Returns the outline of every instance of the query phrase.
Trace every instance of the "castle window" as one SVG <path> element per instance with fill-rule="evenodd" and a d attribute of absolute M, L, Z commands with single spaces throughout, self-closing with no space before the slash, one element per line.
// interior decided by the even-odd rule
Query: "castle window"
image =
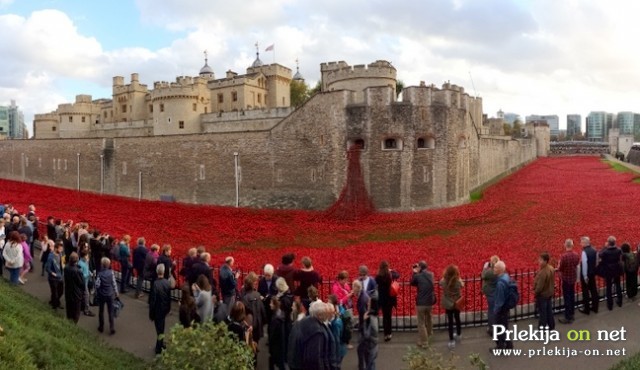
<path fill-rule="evenodd" d="M 55 132 L 57 128 L 55 127 L 57 126 L 52 126 L 52 131 L 54 131 Z"/>
<path fill-rule="evenodd" d="M 160 104 L 160 112 L 164 112 L 164 104 Z"/>
<path fill-rule="evenodd" d="M 104 111 L 104 118 L 106 119 L 108 115 L 107 111 Z"/>
<path fill-rule="evenodd" d="M 402 148 L 402 144 L 401 140 L 394 138 L 388 138 L 383 141 L 383 150 L 401 150 Z"/>
<path fill-rule="evenodd" d="M 84 123 L 86 122 L 86 117 L 84 116 L 81 117 L 81 122 Z"/>
<path fill-rule="evenodd" d="M 110 117 L 113 118 L 113 110 L 111 110 L 110 113 Z"/>
<path fill-rule="evenodd" d="M 217 95 L 218 99 L 218 103 L 223 103 L 224 101 L 224 97 L 222 93 L 220 93 Z"/>
<path fill-rule="evenodd" d="M 257 94 L 257 102 L 260 104 L 262 101 L 262 94 L 258 93 L 260 94 Z"/>
<path fill-rule="evenodd" d="M 460 137 L 458 140 L 458 147 L 459 149 L 463 149 L 467 147 L 466 139 L 464 137 Z"/>
<path fill-rule="evenodd" d="M 430 137 L 421 137 L 417 139 L 417 141 L 416 145 L 418 149 L 434 149 L 435 147 L 435 140 L 433 137 L 429 136 Z"/>
<path fill-rule="evenodd" d="M 348 150 L 349 149 L 364 150 L 365 148 L 365 142 L 364 140 L 360 138 L 356 138 L 356 139 L 349 140 Z"/>
<path fill-rule="evenodd" d="M 194 112 L 197 111 L 197 103 L 193 103 L 192 105 L 192 109 Z"/>
<path fill-rule="evenodd" d="M 150 104 L 149 107 L 149 113 L 153 113 L 153 104 Z"/>
<path fill-rule="evenodd" d="M 208 107 L 205 106 L 204 108 L 204 112 L 205 114 L 208 113 Z"/>
<path fill-rule="evenodd" d="M 179 129 L 184 129 L 184 121 L 179 121 Z"/>
<path fill-rule="evenodd" d="M 236 102 L 238 100 L 238 96 L 237 92 L 233 91 L 232 94 L 232 101 Z"/>
<path fill-rule="evenodd" d="M 124 104 L 122 106 L 122 113 L 126 113 L 127 111 L 127 106 L 128 105 Z"/>
<path fill-rule="evenodd" d="M 68 119 L 69 122 L 73 122 L 73 116 L 69 116 Z"/>

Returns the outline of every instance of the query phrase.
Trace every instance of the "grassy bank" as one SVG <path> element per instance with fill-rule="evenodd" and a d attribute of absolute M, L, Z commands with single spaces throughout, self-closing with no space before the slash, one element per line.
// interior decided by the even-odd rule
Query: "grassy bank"
<path fill-rule="evenodd" d="M 0 369 L 83 369 L 143 369 L 147 366 L 146 362 L 124 351 L 110 347 L 95 335 L 90 334 L 63 318 L 53 314 L 51 308 L 17 288 L 9 286 L 4 279 L 0 279 L 0 348 Z"/>

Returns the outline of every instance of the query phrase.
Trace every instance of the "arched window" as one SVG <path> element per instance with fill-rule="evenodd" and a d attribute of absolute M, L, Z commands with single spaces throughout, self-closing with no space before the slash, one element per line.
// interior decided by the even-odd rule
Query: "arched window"
<path fill-rule="evenodd" d="M 385 150 L 402 150 L 402 142 L 400 139 L 394 138 L 386 138 L 382 143 L 382 149 Z"/>
<path fill-rule="evenodd" d="M 458 140 L 458 147 L 459 149 L 463 149 L 467 147 L 467 143 L 466 138 L 462 137 L 461 136 Z"/>
<path fill-rule="evenodd" d="M 432 136 L 428 136 L 426 137 L 419 137 L 417 140 L 416 147 L 419 149 L 434 149 L 435 147 L 435 140 Z"/>

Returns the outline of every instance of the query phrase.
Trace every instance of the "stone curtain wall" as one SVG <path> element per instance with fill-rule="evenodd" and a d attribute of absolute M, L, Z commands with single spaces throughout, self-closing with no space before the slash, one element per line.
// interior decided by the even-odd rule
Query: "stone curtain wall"
<path fill-rule="evenodd" d="M 234 152 L 239 152 L 240 206 L 282 208 L 326 209 L 336 200 L 346 180 L 347 148 L 362 139 L 361 165 L 365 183 L 376 208 L 387 211 L 406 211 L 459 204 L 468 201 L 471 190 L 504 173 L 518 168 L 536 157 L 536 145 L 533 139 L 512 140 L 504 137 L 481 136 L 478 132 L 482 114 L 481 100 L 467 96 L 460 88 L 415 87 L 405 90 L 402 103 L 395 101 L 395 90 L 389 87 L 365 89 L 364 94 L 343 90 L 318 94 L 277 124 L 242 132 L 224 132 L 188 135 L 93 139 L 27 140 L 0 142 L 0 177 L 74 189 L 77 185 L 77 153 L 80 153 L 80 190 L 101 192 L 101 153 L 104 159 L 104 193 L 138 198 L 138 174 L 142 173 L 142 198 L 156 200 L 162 195 L 169 195 L 182 202 L 235 206 Z M 418 138 L 434 138 L 433 148 L 417 148 Z M 384 141 L 390 138 L 397 140 L 398 149 L 384 150 Z"/>

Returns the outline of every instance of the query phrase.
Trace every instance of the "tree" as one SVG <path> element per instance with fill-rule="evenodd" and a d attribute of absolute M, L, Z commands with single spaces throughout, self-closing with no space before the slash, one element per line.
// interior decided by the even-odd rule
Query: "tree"
<path fill-rule="evenodd" d="M 512 128 L 510 124 L 506 123 L 503 124 L 504 135 L 506 136 L 510 136 L 512 133 Z"/>
<path fill-rule="evenodd" d="M 396 98 L 401 94 L 405 86 L 403 81 L 401 80 L 397 80 L 396 83 Z"/>
<path fill-rule="evenodd" d="M 292 80 L 290 86 L 290 93 L 291 105 L 296 108 L 302 105 L 305 101 L 309 99 L 310 95 L 310 91 L 308 85 L 303 81 Z"/>
<path fill-rule="evenodd" d="M 253 353 L 249 346 L 238 341 L 234 334 L 230 333 L 224 323 L 215 324 L 210 322 L 191 328 L 185 328 L 177 323 L 166 337 L 167 349 L 155 359 L 155 369 L 196 369 L 206 367 L 212 369 L 230 369 L 249 370 L 254 368 L 253 361 Z"/>
<path fill-rule="evenodd" d="M 314 87 L 309 91 L 309 96 L 312 96 L 317 93 L 322 91 L 322 88 L 321 83 L 319 80 Z"/>
<path fill-rule="evenodd" d="M 521 138 L 522 136 L 522 123 L 520 120 L 516 119 L 513 124 L 513 128 L 512 129 L 511 134 L 513 138 Z"/>

